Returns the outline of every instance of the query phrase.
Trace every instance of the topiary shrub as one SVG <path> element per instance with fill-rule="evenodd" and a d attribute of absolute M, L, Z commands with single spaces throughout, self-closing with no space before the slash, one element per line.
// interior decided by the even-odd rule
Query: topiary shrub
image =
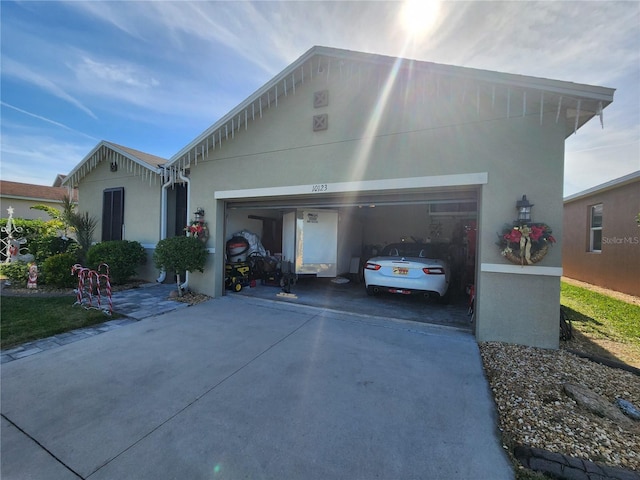
<path fill-rule="evenodd" d="M 35 238 L 28 244 L 30 252 L 34 255 L 36 263 L 39 265 L 43 264 L 47 258 L 57 254 L 66 253 L 75 253 L 79 248 L 78 242 L 70 238 L 61 238 L 63 237 L 49 235 Z"/>
<path fill-rule="evenodd" d="M 15 261 L 13 262 L 0 264 L 0 273 L 8 279 L 11 284 L 20 287 L 26 287 L 28 279 L 29 267 L 29 263 L 21 261 Z"/>
<path fill-rule="evenodd" d="M 144 249 L 140 243 L 136 241 L 119 240 L 102 242 L 93 246 L 88 250 L 86 258 L 88 267 L 92 269 L 97 269 L 100 264 L 104 263 L 108 265 L 112 284 L 123 284 L 136 275 L 137 267 L 144 264 L 146 260 L 146 255 Z"/>
<path fill-rule="evenodd" d="M 44 262 L 42 268 L 42 274 L 41 279 L 46 285 L 62 288 L 72 288 L 77 285 L 78 281 L 77 276 L 71 274 L 71 269 L 77 262 L 77 256 L 73 253 L 60 253 L 48 257 Z"/>
<path fill-rule="evenodd" d="M 187 271 L 198 271 L 202 272 L 207 258 L 207 251 L 203 242 L 196 237 L 177 236 L 161 240 L 156 246 L 153 256 L 154 262 L 157 268 L 163 269 L 168 273 L 177 275 L 178 293 L 181 297 L 182 293 L 180 286 L 180 272 Z"/>

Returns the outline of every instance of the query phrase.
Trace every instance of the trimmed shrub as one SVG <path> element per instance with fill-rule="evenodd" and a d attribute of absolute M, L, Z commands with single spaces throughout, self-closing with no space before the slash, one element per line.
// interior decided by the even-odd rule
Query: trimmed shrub
<path fill-rule="evenodd" d="M 165 269 L 169 273 L 178 273 L 182 271 L 203 271 L 207 256 L 207 252 L 203 242 L 195 237 L 177 236 L 161 240 L 156 246 L 154 253 L 154 262 L 157 268 Z"/>
<path fill-rule="evenodd" d="M 146 260 L 145 250 L 139 242 L 135 241 L 119 240 L 102 242 L 95 245 L 90 248 L 87 253 L 87 266 L 92 269 L 97 269 L 100 264 L 104 263 L 108 265 L 112 284 L 123 284 L 136 275 L 137 267 L 144 264 Z"/>
<path fill-rule="evenodd" d="M 29 243 L 29 249 L 32 254 L 34 254 L 36 263 L 40 265 L 48 258 L 54 255 L 65 253 L 75 253 L 79 249 L 79 245 L 75 240 L 68 238 L 64 238 L 57 236 L 42 236 L 34 239 Z"/>
<path fill-rule="evenodd" d="M 77 256 L 73 253 L 59 253 L 49 257 L 44 261 L 42 269 L 42 281 L 48 285 L 63 288 L 67 287 L 71 288 L 77 285 L 78 281 L 77 276 L 71 274 L 71 269 L 77 262 Z"/>
<path fill-rule="evenodd" d="M 203 271 L 207 257 L 207 251 L 203 242 L 195 237 L 177 236 L 161 240 L 156 246 L 153 256 L 154 262 L 156 267 L 164 270 L 168 273 L 177 275 L 178 292 L 181 297 L 183 291 L 179 288 L 180 282 L 180 272 L 187 271 Z"/>
<path fill-rule="evenodd" d="M 21 261 L 17 261 L 9 263 L 4 263 L 0 264 L 0 273 L 6 277 L 12 284 L 21 287 L 26 287 L 28 279 L 29 269 L 29 263 Z"/>

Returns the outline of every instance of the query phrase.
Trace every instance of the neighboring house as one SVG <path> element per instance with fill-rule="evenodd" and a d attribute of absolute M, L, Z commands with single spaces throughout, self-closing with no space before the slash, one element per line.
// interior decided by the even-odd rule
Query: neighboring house
<path fill-rule="evenodd" d="M 637 222 L 637 217 L 640 212 L 640 170 L 630 174 L 564 198 L 564 238 L 562 250 L 563 258 L 563 271 L 565 276 L 609 289 L 640 297 L 640 226 Z"/>
<path fill-rule="evenodd" d="M 81 209 L 103 218 L 102 239 L 112 238 L 120 230 L 123 238 L 139 241 L 151 250 L 159 239 L 179 233 L 197 209 L 203 209 L 210 234 L 207 241 L 210 254 L 204 273 L 189 273 L 189 287 L 215 297 L 224 295 L 225 243 L 234 232 L 244 229 L 262 236 L 267 249 L 294 263 L 297 272 L 329 276 L 351 271 L 353 260 L 365 260 L 376 246 L 411 238 L 439 243 L 443 248 L 462 247 L 470 282 L 476 285 L 476 340 L 493 340 L 555 348 L 559 345 L 559 300 L 562 269 L 562 195 L 565 140 L 612 102 L 614 89 L 588 85 L 423 62 L 315 46 L 174 155 L 166 164 L 103 141 L 69 173 L 63 184 L 79 188 Z M 510 263 L 496 244 L 496 234 L 517 217 L 516 204 L 525 195 L 535 205 L 531 220 L 550 224 L 559 242 L 537 264 L 523 266 Z"/>
<path fill-rule="evenodd" d="M 58 174 L 56 177 L 52 186 L 55 187 L 61 187 L 65 178 L 66 178 L 66 175 L 62 174 Z"/>
<path fill-rule="evenodd" d="M 53 187 L 15 182 L 0 180 L 0 217 L 4 218 L 8 217 L 8 208 L 13 206 L 13 218 L 50 220 L 51 218 L 47 212 L 30 208 L 36 205 L 45 205 L 62 211 L 64 196 L 68 196 L 69 192 L 67 188 L 58 186 Z M 74 190 L 72 200 L 77 201 L 76 193 Z"/>

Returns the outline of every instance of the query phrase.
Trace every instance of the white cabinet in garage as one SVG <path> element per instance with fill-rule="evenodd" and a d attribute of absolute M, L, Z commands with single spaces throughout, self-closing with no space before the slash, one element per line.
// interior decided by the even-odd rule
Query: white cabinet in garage
<path fill-rule="evenodd" d="M 298 210 L 287 213 L 283 216 L 283 259 L 294 263 L 296 274 L 315 274 L 319 277 L 335 277 L 337 272 L 338 224 L 338 212 L 334 210 L 317 209 L 319 210 Z"/>

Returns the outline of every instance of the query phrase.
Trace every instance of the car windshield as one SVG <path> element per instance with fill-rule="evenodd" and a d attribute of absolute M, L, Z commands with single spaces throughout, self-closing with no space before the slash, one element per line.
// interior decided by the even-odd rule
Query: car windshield
<path fill-rule="evenodd" d="M 437 250 L 434 245 L 430 244 L 406 243 L 401 243 L 397 244 L 391 244 L 386 246 L 382 251 L 382 256 L 418 257 L 429 258 L 438 258 Z"/>

